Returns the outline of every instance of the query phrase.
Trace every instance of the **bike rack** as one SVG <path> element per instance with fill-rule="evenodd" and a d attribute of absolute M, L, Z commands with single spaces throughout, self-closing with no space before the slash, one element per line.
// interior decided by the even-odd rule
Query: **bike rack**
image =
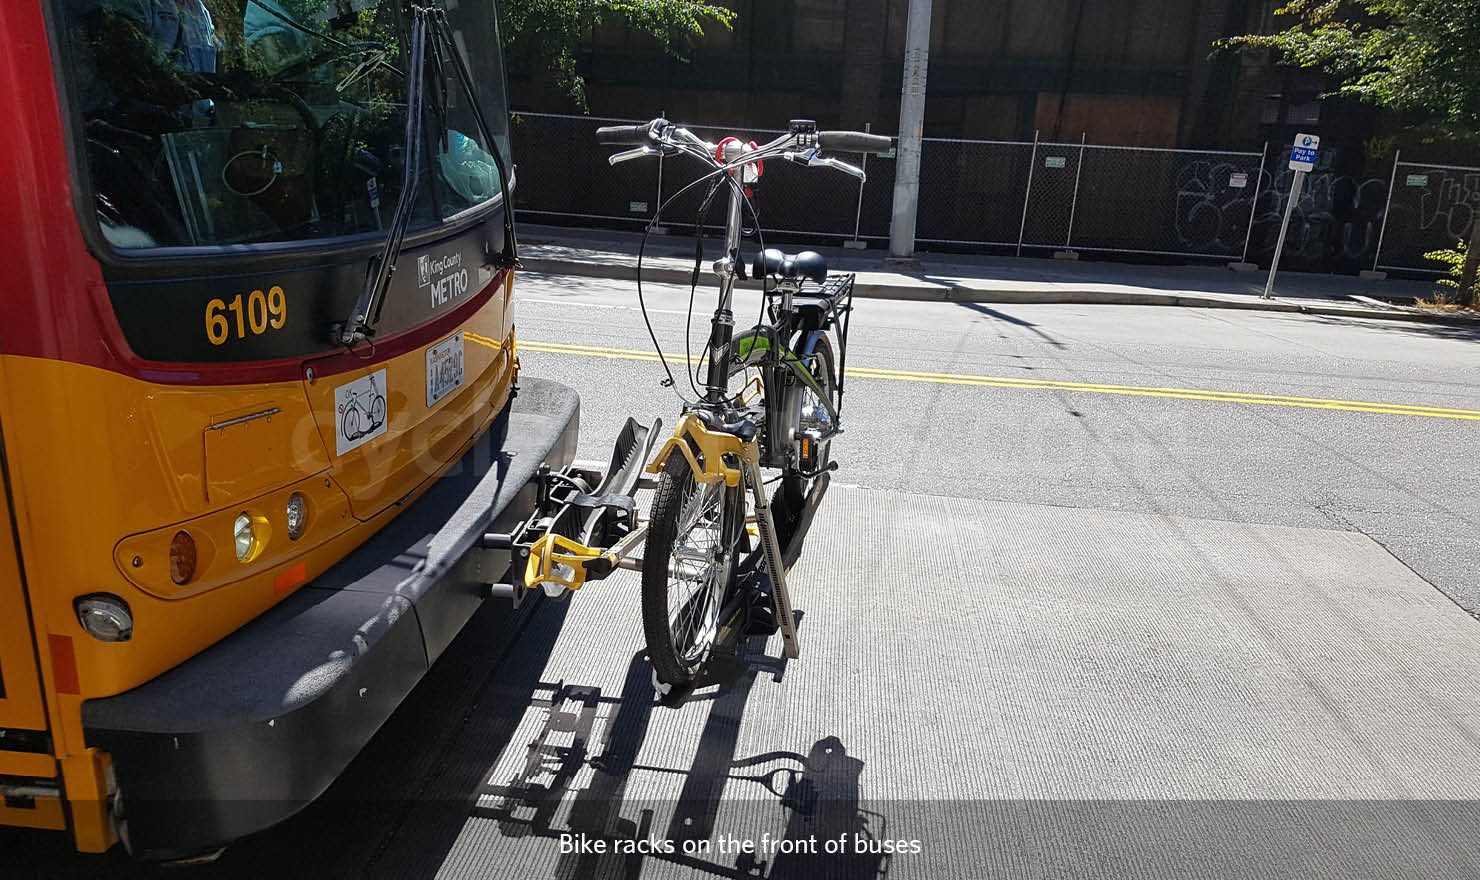
<path fill-rule="evenodd" d="M 520 604 L 530 590 L 541 589 L 549 599 L 564 600 L 590 581 L 604 580 L 619 568 L 640 571 L 644 560 L 635 553 L 647 535 L 648 526 L 636 510 L 635 492 L 657 487 L 657 479 L 644 474 L 660 474 L 669 454 L 683 455 L 698 482 L 739 485 L 742 468 L 753 495 L 754 515 L 746 518 L 745 555 L 736 567 L 740 587 L 720 613 L 720 631 L 714 647 L 715 655 L 704 675 L 681 688 L 658 687 L 660 699 L 671 706 L 684 702 L 695 689 L 731 679 L 747 638 L 781 632 L 785 659 L 799 656 L 796 628 L 801 616 L 791 608 L 786 574 L 795 563 L 830 481 L 830 471 L 817 475 L 806 499 L 783 498 L 773 504 L 766 494 L 755 445 L 728 433 L 710 431 L 690 413 L 654 456 L 662 420 L 645 427 L 629 417 L 618 437 L 605 470 L 577 464 L 558 471 L 545 467 L 538 472 L 536 509 L 515 533 L 485 533 L 481 547 L 512 552 L 509 582 L 490 585 L 490 595 Z M 738 468 L 725 463 L 727 455 L 738 460 Z"/>
<path fill-rule="evenodd" d="M 616 439 L 610 462 L 603 472 L 575 465 L 556 471 L 544 466 L 537 475 L 537 501 L 532 515 L 514 533 L 486 533 L 480 542 L 483 549 L 508 550 L 513 554 L 510 582 L 491 585 L 490 594 L 519 604 L 530 589 L 541 588 L 550 599 L 563 599 L 590 580 L 600 580 L 610 575 L 640 544 L 646 533 L 646 525 L 640 522 L 633 495 L 643 486 L 643 470 L 661 431 L 661 418 L 645 428 L 630 417 Z"/>

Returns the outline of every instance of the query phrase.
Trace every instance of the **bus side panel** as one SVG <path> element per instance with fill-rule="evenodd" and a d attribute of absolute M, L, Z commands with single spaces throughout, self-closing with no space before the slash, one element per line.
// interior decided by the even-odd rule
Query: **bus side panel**
<path fill-rule="evenodd" d="M 10 506 L 7 479 L 0 489 L 0 728 L 44 732 L 47 726 L 32 632 L 16 546 L 14 524 Z M 7 775 L 4 753 L 6 739 L 0 739 L 0 775 Z M 0 457 L 0 471 L 5 467 Z"/>

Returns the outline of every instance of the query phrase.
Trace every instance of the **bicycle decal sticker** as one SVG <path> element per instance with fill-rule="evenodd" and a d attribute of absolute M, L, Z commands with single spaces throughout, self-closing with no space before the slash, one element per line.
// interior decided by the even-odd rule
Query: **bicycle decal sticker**
<path fill-rule="evenodd" d="M 376 372 L 336 387 L 334 391 L 336 454 L 342 455 L 385 433 L 388 419 L 386 391 L 386 370 L 382 369 Z"/>

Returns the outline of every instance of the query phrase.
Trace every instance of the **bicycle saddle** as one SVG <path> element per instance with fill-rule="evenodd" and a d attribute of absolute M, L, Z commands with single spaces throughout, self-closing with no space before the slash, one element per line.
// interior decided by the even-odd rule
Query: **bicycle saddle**
<path fill-rule="evenodd" d="M 768 248 L 756 257 L 753 268 L 754 274 L 757 278 L 775 276 L 783 280 L 809 279 L 820 284 L 826 280 L 827 266 L 824 256 L 812 251 L 806 251 L 793 255 L 786 254 L 778 249 Z"/>

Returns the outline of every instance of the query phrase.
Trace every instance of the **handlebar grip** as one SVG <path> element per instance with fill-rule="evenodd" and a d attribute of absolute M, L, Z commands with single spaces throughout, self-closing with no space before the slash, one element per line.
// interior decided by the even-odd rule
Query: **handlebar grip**
<path fill-rule="evenodd" d="M 881 153 L 889 151 L 893 144 L 893 139 L 885 136 L 853 131 L 824 131 L 817 134 L 818 144 L 821 148 L 834 151 L 861 153 Z"/>
<path fill-rule="evenodd" d="M 597 143 L 608 145 L 643 146 L 650 145 L 650 124 L 640 125 L 610 126 L 598 128 L 596 132 Z"/>

